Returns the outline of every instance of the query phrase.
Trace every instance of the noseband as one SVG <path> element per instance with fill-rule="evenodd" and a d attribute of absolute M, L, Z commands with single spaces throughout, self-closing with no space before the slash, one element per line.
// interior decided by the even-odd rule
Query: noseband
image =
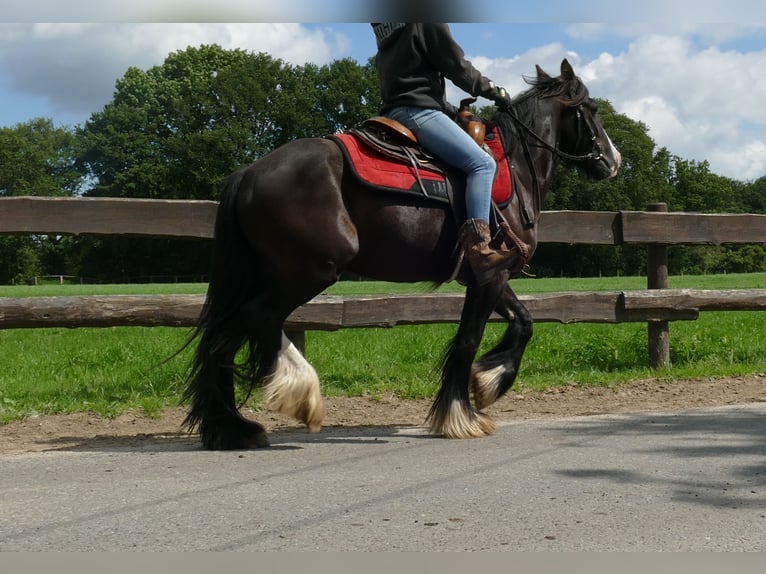
<path fill-rule="evenodd" d="M 604 156 L 601 144 L 598 139 L 596 130 L 583 112 L 583 104 L 578 104 L 576 110 L 578 121 L 578 137 L 581 133 L 581 127 L 583 123 L 588 129 L 593 148 L 589 154 L 578 156 L 567 154 L 559 150 L 555 152 L 561 157 L 573 161 L 584 161 L 593 160 L 598 161 L 602 160 Z"/>

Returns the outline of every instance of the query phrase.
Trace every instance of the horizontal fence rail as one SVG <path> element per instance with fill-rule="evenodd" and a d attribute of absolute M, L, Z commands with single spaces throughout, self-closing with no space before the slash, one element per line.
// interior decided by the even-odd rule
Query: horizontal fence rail
<path fill-rule="evenodd" d="M 666 289 L 661 290 L 606 291 L 600 292 L 563 292 L 519 296 L 537 322 L 556 322 L 565 324 L 582 322 L 601 323 L 641 322 L 667 320 L 695 320 L 701 311 L 766 310 L 766 289 L 718 290 Z M 195 325 L 204 301 L 204 295 L 112 295 L 108 296 L 73 296 L 4 298 L 0 310 L 0 329 L 58 327 L 167 326 L 179 327 Z M 328 331 L 349 328 L 362 328 L 459 322 L 463 300 L 462 293 L 442 294 L 366 296 L 319 296 L 297 309 L 288 318 L 284 327 L 291 331 L 323 330 Z M 493 314 L 490 321 L 504 321 L 503 317 Z"/>
<path fill-rule="evenodd" d="M 669 366 L 668 321 L 696 319 L 701 311 L 766 310 L 766 289 L 719 290 L 667 289 L 667 245 L 766 244 L 766 214 L 710 214 L 667 212 L 665 204 L 651 204 L 646 211 L 542 211 L 537 235 L 540 243 L 599 245 L 646 245 L 648 250 L 647 289 L 634 291 L 568 292 L 520 296 L 536 321 L 568 323 L 585 322 L 606 323 L 647 322 L 649 361 L 652 368 Z M 109 235 L 208 240 L 213 239 L 217 202 L 209 201 L 96 198 L 0 197 L 0 234 L 77 235 Z M 0 328 L 147 326 L 194 326 L 204 301 L 204 295 L 149 295 L 6 298 L 0 299 Z M 320 296 L 294 311 L 284 326 L 300 345 L 306 331 L 459 322 L 463 299 L 462 293 L 363 297 Z M 495 314 L 490 321 L 501 321 Z"/>
<path fill-rule="evenodd" d="M 3 197 L 0 201 L 0 234 L 113 235 L 208 239 L 213 237 L 217 202 L 211 201 L 93 198 Z M 573 211 L 546 211 L 541 214 L 539 225 L 539 243 L 554 243 L 598 245 L 643 244 L 727 244 L 766 243 L 766 215 L 750 214 L 709 214 L 632 211 L 607 212 Z"/>
<path fill-rule="evenodd" d="M 212 238 L 218 202 L 207 201 L 101 198 L 0 197 L 0 234 L 97 235 L 113 235 L 208 239 Z"/>

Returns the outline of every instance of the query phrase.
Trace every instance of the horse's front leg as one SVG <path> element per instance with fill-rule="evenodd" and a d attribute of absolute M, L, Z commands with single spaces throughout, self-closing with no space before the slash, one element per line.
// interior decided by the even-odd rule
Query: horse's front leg
<path fill-rule="evenodd" d="M 442 369 L 442 382 L 440 390 L 432 406 L 428 416 L 431 433 L 451 438 L 476 438 L 493 434 L 496 427 L 491 417 L 474 409 L 470 400 L 469 383 L 473 363 L 484 333 L 485 326 L 507 282 L 507 273 L 503 273 L 494 281 L 481 287 L 473 282 L 468 285 L 458 330 L 447 350 Z"/>
<path fill-rule="evenodd" d="M 530 313 L 507 284 L 495 310 L 508 321 L 508 326 L 500 342 L 472 366 L 471 384 L 477 409 L 484 409 L 492 404 L 511 388 L 517 376 L 525 349 L 533 333 L 533 320 Z"/>

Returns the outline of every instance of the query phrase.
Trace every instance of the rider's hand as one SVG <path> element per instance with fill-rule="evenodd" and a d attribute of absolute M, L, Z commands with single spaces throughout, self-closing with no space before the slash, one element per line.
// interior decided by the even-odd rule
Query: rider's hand
<path fill-rule="evenodd" d="M 495 102 L 495 103 L 499 108 L 506 109 L 510 107 L 511 103 L 511 99 L 509 95 L 505 89 L 501 87 L 493 86 L 488 98 Z"/>

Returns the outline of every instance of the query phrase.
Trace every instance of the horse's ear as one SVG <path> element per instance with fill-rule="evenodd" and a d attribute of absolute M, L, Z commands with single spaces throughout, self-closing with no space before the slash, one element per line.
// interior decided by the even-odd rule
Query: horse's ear
<path fill-rule="evenodd" d="M 551 77 L 545 72 L 544 72 L 540 66 L 536 64 L 536 70 L 538 79 L 542 79 Z"/>
<path fill-rule="evenodd" d="M 561 75 L 563 79 L 568 80 L 575 80 L 575 74 L 573 69 L 571 65 L 565 57 L 561 64 Z"/>

